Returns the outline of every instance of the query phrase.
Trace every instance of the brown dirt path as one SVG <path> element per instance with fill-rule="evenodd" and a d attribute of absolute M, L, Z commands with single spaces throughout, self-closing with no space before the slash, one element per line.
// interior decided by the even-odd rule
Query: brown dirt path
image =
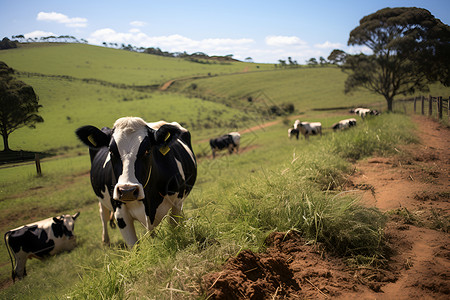
<path fill-rule="evenodd" d="M 414 115 L 413 120 L 416 125 L 421 144 L 410 145 L 400 148 L 408 154 L 391 157 L 375 157 L 355 164 L 355 172 L 349 179 L 350 185 L 366 204 L 391 213 L 391 217 L 386 228 L 386 236 L 392 252 L 386 268 L 377 270 L 365 269 L 349 269 L 341 259 L 329 256 L 319 248 L 308 245 L 295 233 L 273 233 L 268 240 L 269 247 L 266 252 L 256 254 L 249 251 L 243 251 L 237 256 L 229 259 L 220 272 L 208 274 L 203 278 L 203 286 L 211 299 L 399 299 L 450 299 L 450 235 L 449 231 L 450 193 L 450 130 L 427 118 Z"/>

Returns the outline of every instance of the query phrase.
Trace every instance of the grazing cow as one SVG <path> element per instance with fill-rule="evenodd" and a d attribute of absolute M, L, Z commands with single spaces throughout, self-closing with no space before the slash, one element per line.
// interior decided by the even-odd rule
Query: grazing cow
<path fill-rule="evenodd" d="M 350 113 L 353 113 L 360 116 L 363 120 L 367 115 L 377 115 L 381 114 L 376 110 L 373 110 L 365 108 L 355 108 L 350 110 Z"/>
<path fill-rule="evenodd" d="M 235 149 L 237 154 L 238 153 L 240 142 L 240 134 L 237 132 L 231 132 L 220 137 L 211 139 L 209 141 L 212 152 L 213 159 L 214 157 L 215 159 L 215 154 L 216 152 L 224 149 L 228 149 L 230 155 L 231 154 L 232 154 Z"/>
<path fill-rule="evenodd" d="M 299 130 L 294 128 L 290 128 L 289 130 L 288 128 L 288 137 L 291 139 L 294 135 L 298 141 L 299 137 Z"/>
<path fill-rule="evenodd" d="M 333 124 L 332 129 L 335 131 L 339 129 L 341 130 L 346 129 L 351 127 L 356 126 L 356 119 L 352 118 L 348 119 L 342 120 L 337 123 Z"/>
<path fill-rule="evenodd" d="M 322 124 L 319 122 L 301 122 L 297 119 L 294 123 L 294 129 L 296 129 L 300 131 L 305 138 L 305 139 L 309 139 L 309 135 L 315 135 L 320 134 L 321 137 L 322 135 Z"/>
<path fill-rule="evenodd" d="M 169 222 L 175 226 L 175 219 L 180 217 L 183 201 L 191 191 L 196 180 L 197 172 L 197 165 L 195 156 L 192 150 L 190 132 L 176 122 L 170 123 L 163 121 L 152 123 L 146 123 L 143 119 L 134 117 L 125 117 L 117 120 L 112 129 L 105 127 L 101 130 L 93 126 L 85 126 L 77 129 L 76 133 L 80 140 L 90 147 L 91 171 L 91 182 L 93 189 L 99 200 L 100 214 L 103 226 L 102 241 L 107 244 L 109 243 L 107 224 L 111 212 L 113 212 L 121 233 L 128 247 L 132 248 L 138 239 L 135 231 L 134 220 L 138 220 L 148 231 L 152 231 L 171 210 Z"/>
<path fill-rule="evenodd" d="M 74 215 L 63 215 L 56 217 L 50 218 L 16 228 L 5 233 L 4 238 L 7 249 L 11 260 L 12 268 L 12 278 L 14 282 L 16 277 L 20 279 L 27 275 L 26 270 L 26 262 L 28 258 L 37 258 L 41 259 L 48 255 L 53 255 L 63 251 L 69 251 L 76 247 L 76 239 L 73 234 L 74 226 L 74 222 L 80 213 L 79 212 Z M 13 262 L 13 256 L 15 262 Z"/>

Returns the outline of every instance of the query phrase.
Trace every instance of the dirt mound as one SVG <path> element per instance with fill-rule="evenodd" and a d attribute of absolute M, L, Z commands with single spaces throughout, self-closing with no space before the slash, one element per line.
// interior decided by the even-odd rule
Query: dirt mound
<path fill-rule="evenodd" d="M 330 298 L 353 299 L 450 299 L 450 236 L 449 232 L 450 192 L 450 130 L 436 122 L 422 116 L 416 116 L 412 118 L 417 125 L 421 144 L 402 146 L 402 150 L 409 154 L 395 157 L 376 157 L 355 164 L 355 172 L 349 179 L 349 189 L 357 190 L 366 205 L 375 206 L 391 216 L 385 231 L 388 244 L 392 252 L 387 259 L 387 265 L 382 269 L 351 269 L 341 258 L 333 257 L 321 250 L 319 246 L 307 245 L 297 232 L 281 233 L 273 233 L 267 240 L 268 249 L 263 253 L 244 251 L 228 260 L 221 271 L 204 276 L 202 285 L 210 299 L 321 299 Z"/>
<path fill-rule="evenodd" d="M 208 299 L 281 299 L 285 298 L 296 299 L 320 299 L 339 296 L 346 291 L 363 291 L 370 294 L 369 287 L 360 283 L 357 276 L 347 270 L 348 268 L 340 258 L 329 256 L 316 245 L 308 245 L 297 232 L 292 231 L 288 233 L 271 233 L 266 242 L 269 248 L 263 253 L 256 253 L 249 251 L 243 251 L 235 257 L 229 258 L 222 271 L 206 275 L 203 279 L 203 286 L 208 288 Z"/>

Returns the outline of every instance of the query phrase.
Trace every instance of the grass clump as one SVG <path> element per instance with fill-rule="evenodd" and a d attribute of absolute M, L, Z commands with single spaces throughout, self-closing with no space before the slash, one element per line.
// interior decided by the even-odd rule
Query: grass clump
<path fill-rule="evenodd" d="M 330 140 L 330 147 L 333 152 L 344 158 L 356 160 L 375 154 L 382 155 L 387 155 L 397 152 L 396 146 L 403 143 L 418 143 L 418 138 L 412 133 L 413 125 L 407 116 L 398 114 L 387 114 L 376 117 L 370 118 L 359 122 L 357 130 L 350 130 L 344 134 L 341 132 L 334 134 Z"/>

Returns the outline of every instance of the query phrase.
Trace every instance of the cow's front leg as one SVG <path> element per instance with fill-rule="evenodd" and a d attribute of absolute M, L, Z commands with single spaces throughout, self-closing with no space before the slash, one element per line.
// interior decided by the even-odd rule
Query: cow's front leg
<path fill-rule="evenodd" d="M 137 241 L 137 236 L 135 231 L 134 222 L 134 221 L 127 209 L 126 205 L 122 204 L 116 210 L 114 214 L 119 228 L 124 240 L 129 248 L 131 249 Z"/>
<path fill-rule="evenodd" d="M 103 243 L 108 244 L 110 243 L 110 241 L 107 226 L 108 222 L 110 218 L 110 213 L 109 209 L 105 207 L 102 203 L 99 202 L 99 210 L 102 223 L 102 239 Z"/>

